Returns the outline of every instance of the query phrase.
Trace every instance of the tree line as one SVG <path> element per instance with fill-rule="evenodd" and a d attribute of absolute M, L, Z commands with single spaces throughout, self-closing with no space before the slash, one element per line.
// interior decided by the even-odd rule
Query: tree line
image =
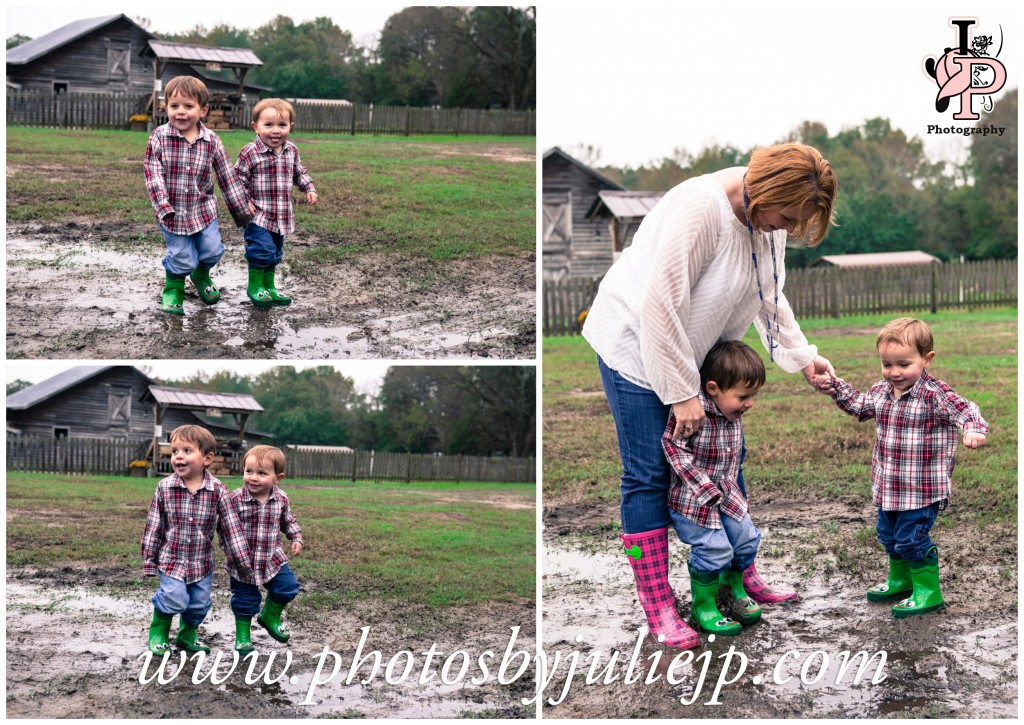
<path fill-rule="evenodd" d="M 984 113 L 976 125 L 1006 127 L 1003 136 L 971 135 L 967 157 L 956 161 L 929 161 L 919 137 L 910 137 L 883 118 L 869 119 L 859 126 L 830 135 L 822 123 L 805 122 L 781 141 L 797 141 L 817 147 L 833 166 L 840 184 L 836 209 L 839 226 L 832 228 L 822 245 L 814 249 L 787 250 L 787 267 L 803 266 L 823 254 L 839 254 L 921 250 L 945 259 L 1008 259 L 1017 258 L 1017 88 L 1006 93 L 989 113 Z M 637 167 L 598 166 L 599 172 L 630 190 L 666 191 L 686 179 L 728 167 L 746 165 L 753 149 L 743 150 L 730 146 L 712 145 L 693 154 L 679 147 L 670 158 Z M 593 147 L 579 148 L 580 159 L 594 167 L 601 150 Z"/>
<path fill-rule="evenodd" d="M 374 47 L 362 47 L 328 16 L 297 24 L 284 14 L 252 30 L 223 24 L 208 28 L 200 24 L 185 33 L 169 34 L 150 29 L 164 40 L 223 47 L 251 48 L 264 64 L 250 71 L 246 82 L 270 87 L 275 95 L 287 97 L 338 99 L 383 105 L 406 105 L 418 107 L 534 109 L 536 104 L 536 15 L 534 7 L 483 6 L 479 7 L 409 7 L 389 17 Z"/>

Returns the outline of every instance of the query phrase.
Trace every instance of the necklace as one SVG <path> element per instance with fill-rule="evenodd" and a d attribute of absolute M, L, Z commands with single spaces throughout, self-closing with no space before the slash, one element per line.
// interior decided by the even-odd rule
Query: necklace
<path fill-rule="evenodd" d="M 773 232 L 769 232 L 769 243 L 772 261 L 772 272 L 774 284 L 774 331 L 765 304 L 754 239 L 754 232 L 749 211 L 749 201 L 745 181 L 746 173 L 744 173 L 742 185 L 744 205 L 747 226 L 751 242 L 751 252 L 761 308 L 765 316 L 767 346 L 771 362 L 774 362 L 774 350 L 779 346 L 777 341 L 780 336 L 780 330 L 778 322 L 778 308 L 779 290 L 776 252 Z"/>

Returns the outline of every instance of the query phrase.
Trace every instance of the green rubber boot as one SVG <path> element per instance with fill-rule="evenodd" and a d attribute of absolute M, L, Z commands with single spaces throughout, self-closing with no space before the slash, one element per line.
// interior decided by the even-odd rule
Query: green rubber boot
<path fill-rule="evenodd" d="M 906 598 L 910 595 L 913 589 L 909 562 L 899 557 L 889 556 L 889 574 L 886 582 L 870 588 L 867 592 L 867 601 L 880 602 Z"/>
<path fill-rule="evenodd" d="M 908 562 L 913 586 L 912 594 L 892 608 L 893 615 L 897 618 L 904 618 L 928 613 L 943 608 L 945 604 L 939 587 L 938 559 L 936 547 L 932 547 L 924 560 L 917 562 Z"/>
<path fill-rule="evenodd" d="M 716 601 L 720 583 L 719 574 L 699 572 L 689 566 L 690 578 L 691 582 L 692 606 L 691 618 L 705 632 L 720 635 L 732 636 L 739 634 L 742 630 L 741 624 L 722 615 L 717 606 Z"/>
<path fill-rule="evenodd" d="M 257 622 L 267 630 L 271 637 L 278 641 L 283 643 L 289 641 L 290 635 L 283 625 L 280 617 L 286 605 L 275 601 L 268 595 L 264 603 L 262 610 L 257 617 Z"/>
<path fill-rule="evenodd" d="M 269 267 L 264 269 L 263 280 L 264 287 L 272 300 L 273 304 L 284 306 L 291 304 L 292 300 L 290 296 L 282 294 L 276 289 L 275 280 L 275 271 L 276 267 Z"/>
<path fill-rule="evenodd" d="M 162 292 L 161 303 L 161 311 L 168 314 L 183 316 L 184 285 L 185 275 L 174 274 L 170 272 L 166 272 L 166 277 L 165 286 Z"/>
<path fill-rule="evenodd" d="M 242 616 L 235 614 L 235 642 L 234 649 L 242 656 L 254 651 L 254 648 L 251 643 L 251 616 Z"/>
<path fill-rule="evenodd" d="M 730 569 L 720 575 L 720 583 L 728 588 L 734 600 L 733 614 L 738 622 L 744 626 L 755 624 L 761 620 L 762 612 L 758 603 L 749 596 L 743 585 L 743 570 L 736 570 Z"/>
<path fill-rule="evenodd" d="M 203 643 L 198 638 L 197 628 L 182 622 L 175 640 L 175 643 L 181 648 L 186 650 L 191 653 L 200 652 L 210 653 L 210 648 Z"/>
<path fill-rule="evenodd" d="M 202 302 L 207 305 L 212 305 L 217 303 L 221 297 L 220 292 L 210 276 L 210 268 L 206 267 L 199 267 L 191 273 L 190 277 L 196 288 L 199 297 Z"/>
<path fill-rule="evenodd" d="M 161 657 L 166 652 L 170 651 L 171 647 L 169 640 L 169 632 L 172 625 L 173 615 L 165 614 L 154 608 L 153 616 L 151 622 L 149 630 L 148 643 L 149 650 L 156 656 Z"/>
<path fill-rule="evenodd" d="M 248 276 L 247 295 L 254 306 L 261 308 L 270 308 L 273 304 L 272 298 L 265 288 L 263 280 L 264 270 L 255 268 L 250 264 L 248 271 Z"/>

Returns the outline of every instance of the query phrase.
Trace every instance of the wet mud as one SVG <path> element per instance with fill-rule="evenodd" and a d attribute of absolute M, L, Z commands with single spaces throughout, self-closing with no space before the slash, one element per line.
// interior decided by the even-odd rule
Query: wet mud
<path fill-rule="evenodd" d="M 249 662 L 244 660 L 228 677 L 235 631 L 225 582 L 215 579 L 214 606 L 200 630 L 204 642 L 226 657 L 211 679 L 211 660 L 186 659 L 176 677 L 171 677 L 181 662 L 177 651 L 163 669 L 165 682 L 139 683 L 151 610 L 148 593 L 136 587 L 131 595 L 111 594 L 109 588 L 67 579 L 62 573 L 22 569 L 7 572 L 7 717 L 114 718 L 186 717 L 191 718 L 296 718 L 309 717 L 400 718 L 533 717 L 533 708 L 522 704 L 535 690 L 530 672 L 508 685 L 499 685 L 493 674 L 512 636 L 511 627 L 520 626 L 515 648 L 534 651 L 534 612 L 530 605 L 488 605 L 447 610 L 431 623 L 391 603 L 361 600 L 342 610 L 296 612 L 287 622 L 292 637 L 288 644 L 277 643 L 253 622 L 253 641 L 260 656 L 250 684 L 245 681 Z M 381 653 L 381 666 L 371 679 L 372 655 L 349 681 L 349 672 L 362 636 L 361 627 L 371 627 L 360 654 Z M 489 681 L 473 685 L 478 656 L 489 650 L 496 653 Z M 383 670 L 402 649 L 414 653 L 415 666 L 403 681 L 398 682 L 407 660 L 397 659 L 390 685 Z M 458 650 L 467 651 L 474 665 L 459 679 L 460 656 L 441 678 L 442 664 Z M 434 658 L 429 682 L 420 683 L 426 653 L 433 643 L 440 654 Z M 334 659 L 321 656 L 326 646 L 342 658 L 337 676 L 311 690 L 311 684 L 329 679 Z M 106 580 L 130 579 L 130 572 L 106 572 Z M 258 677 L 274 652 L 269 678 Z M 279 677 L 289 651 L 293 660 L 283 676 Z M 147 680 L 157 675 L 155 663 L 144 672 Z M 325 664 L 318 676 L 316 668 L 321 658 Z"/>
<path fill-rule="evenodd" d="M 354 254 L 350 262 L 323 266 L 301 262 L 294 271 L 287 258 L 278 268 L 278 288 L 294 297 L 291 306 L 255 309 L 246 296 L 246 263 L 239 245 L 231 245 L 211 275 L 222 291 L 222 300 L 209 308 L 201 303 L 191 282 L 187 280 L 184 317 L 161 314 L 159 304 L 164 275 L 160 262 L 165 250 L 158 242 L 110 243 L 103 240 L 114 236 L 103 225 L 70 223 L 64 225 L 7 230 L 7 358 L 186 359 L 391 359 L 476 358 L 533 359 L 536 348 L 536 271 L 534 254 L 435 263 L 376 253 Z M 296 237 L 291 257 L 317 240 Z"/>
<path fill-rule="evenodd" d="M 815 503 L 779 500 L 751 509 L 763 536 L 758 570 L 769 583 L 798 590 L 800 602 L 763 607 L 763 619 L 734 638 L 701 636 L 702 646 L 670 665 L 682 651 L 660 645 L 648 636 L 638 643 L 638 628 L 645 624 L 629 566 L 621 552 L 621 532 L 608 522 L 618 520 L 616 505 L 575 503 L 545 508 L 543 639 L 547 655 L 580 653 L 576 674 L 566 687 L 568 667 L 564 662 L 545 691 L 545 716 L 560 718 L 903 718 L 907 717 L 1010 718 L 1017 717 L 1017 589 L 1015 544 L 996 550 L 984 536 L 948 529 L 937 536 L 946 555 L 940 563 L 946 610 L 905 620 L 893 619 L 889 604 L 866 602 L 865 588 L 884 579 L 884 554 L 871 570 L 851 574 L 819 566 L 807 577 L 808 565 L 794 554 L 821 521 L 835 521 L 839 537 L 873 520 L 872 509 L 850 499 Z M 686 562 L 689 549 L 672 538 L 669 574 L 682 618 L 690 615 L 690 590 Z M 991 532 L 992 536 L 1014 536 L 1016 532 Z M 851 665 L 844 668 L 844 650 Z"/>

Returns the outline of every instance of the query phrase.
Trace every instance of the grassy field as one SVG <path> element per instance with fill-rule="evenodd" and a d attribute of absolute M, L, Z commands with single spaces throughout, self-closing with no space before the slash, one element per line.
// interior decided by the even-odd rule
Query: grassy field
<path fill-rule="evenodd" d="M 933 327 L 937 356 L 929 370 L 979 406 L 992 429 L 986 446 L 974 451 L 959 447 L 952 502 L 946 516 L 950 523 L 969 522 L 982 526 L 991 521 L 1015 523 L 1017 515 L 1017 309 L 954 311 L 919 316 Z M 848 493 L 870 499 L 870 461 L 875 432 L 872 422 L 860 423 L 840 411 L 827 397 L 814 392 L 799 375 L 789 375 L 767 363 L 768 378 L 753 410 L 744 419 L 749 454 L 744 468 L 749 489 L 764 495 L 824 499 Z M 551 501 L 594 498 L 617 502 L 620 464 L 614 426 L 602 390 L 593 351 L 581 337 L 544 339 L 544 505 Z M 895 315 L 801 321 L 806 335 L 833 364 L 838 374 L 863 390 L 881 377 L 874 341 L 878 329 Z M 766 358 L 765 351 L 752 332 L 745 339 Z"/>
<path fill-rule="evenodd" d="M 297 203 L 296 236 L 331 242 L 302 250 L 308 262 L 329 263 L 369 250 L 402 253 L 429 260 L 471 259 L 490 254 L 517 254 L 535 248 L 535 137 L 378 137 L 295 133 L 291 135 L 316 185 L 321 202 L 315 208 Z M 127 131 L 98 131 L 8 127 L 7 132 L 7 221 L 48 224 L 72 222 L 108 224 L 106 241 L 114 245 L 143 241 L 162 243 L 145 186 L 142 166 L 147 134 Z M 218 132 L 232 161 L 254 135 L 247 131 Z M 232 226 L 224 202 L 220 202 L 222 227 Z"/>
<path fill-rule="evenodd" d="M 373 597 L 436 608 L 466 604 L 533 601 L 535 590 L 535 550 L 534 487 L 530 485 L 470 484 L 393 484 L 289 480 L 284 487 L 303 532 L 306 548 L 290 562 L 305 590 L 298 602 L 309 608 L 332 608 L 354 600 Z M 139 543 L 156 481 L 124 477 L 93 477 L 9 472 L 7 478 L 7 565 L 14 566 L 124 569 L 128 578 L 121 586 L 152 590 L 152 581 L 143 578 Z M 223 552 L 218 551 L 216 569 L 222 571 Z M 238 479 L 226 482 L 230 490 L 241 485 Z"/>

